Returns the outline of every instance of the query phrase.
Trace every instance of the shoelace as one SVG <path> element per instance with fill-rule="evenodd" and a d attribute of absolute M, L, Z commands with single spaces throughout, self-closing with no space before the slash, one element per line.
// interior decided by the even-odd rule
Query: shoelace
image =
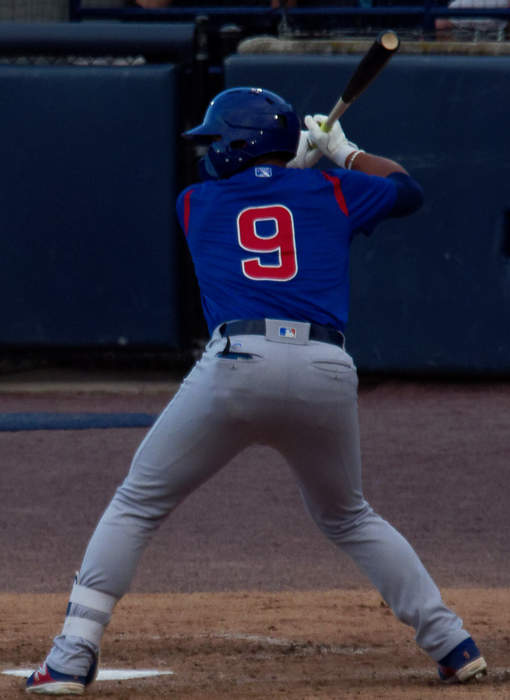
<path fill-rule="evenodd" d="M 39 676 L 41 675 L 45 675 L 46 673 L 46 665 L 44 662 L 44 664 L 40 666 L 37 670 L 34 675 L 34 679 L 37 680 L 39 680 Z"/>

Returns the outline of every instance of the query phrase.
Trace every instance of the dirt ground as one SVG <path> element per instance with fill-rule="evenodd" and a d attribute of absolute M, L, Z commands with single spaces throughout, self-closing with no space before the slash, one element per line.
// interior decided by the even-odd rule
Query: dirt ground
<path fill-rule="evenodd" d="M 350 562 L 317 532 L 305 513 L 287 466 L 276 453 L 258 445 L 238 456 L 224 470 L 190 497 L 161 528 L 142 560 L 130 594 L 120 602 L 104 639 L 100 668 L 150 668 L 175 672 L 160 678 L 97 682 L 86 692 L 89 697 L 132 698 L 291 698 L 296 700 L 346 698 L 510 698 L 510 602 L 508 444 L 510 421 L 510 384 L 502 382 L 421 382 L 410 380 L 364 381 L 359 390 L 366 495 L 374 507 L 409 539 L 440 586 L 446 602 L 458 612 L 484 652 L 491 671 L 485 681 L 465 686 L 440 686 L 433 663 L 415 646 L 411 630 L 400 624 Z M 0 670 L 38 666 L 62 624 L 71 580 L 95 523 L 124 474 L 145 429 L 0 432 L 1 466 L 0 476 Z M 1 412 L 159 412 L 171 395 L 172 387 L 130 385 L 108 389 L 87 383 L 82 386 L 15 387 L 0 381 Z M 0 699 L 22 698 L 24 681 L 0 673 Z"/>
<path fill-rule="evenodd" d="M 174 671 L 174 675 L 152 679 L 96 682 L 87 692 L 87 696 L 133 699 L 164 697 L 199 699 L 290 698 L 297 700 L 343 698 L 473 698 L 510 698 L 510 674 L 508 661 L 510 620 L 510 597 L 506 589 L 444 589 L 445 600 L 470 622 L 470 629 L 482 645 L 491 669 L 488 680 L 466 686 L 440 686 L 434 667 L 414 643 L 411 631 L 399 624 L 373 591 L 269 592 L 163 594 L 131 594 L 121 602 L 105 636 L 101 664 L 110 668 L 147 668 Z M 2 618 L 1 665 L 15 668 L 38 662 L 46 653 L 52 635 L 60 626 L 67 596 L 60 594 L 1 594 L 0 599 Z M 1 698 L 19 698 L 23 683 L 19 679 L 0 676 Z"/>

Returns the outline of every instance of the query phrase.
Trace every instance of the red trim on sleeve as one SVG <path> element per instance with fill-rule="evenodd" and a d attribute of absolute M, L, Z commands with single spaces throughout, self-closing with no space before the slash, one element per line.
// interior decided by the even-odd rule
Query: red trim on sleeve
<path fill-rule="evenodd" d="M 349 216 L 349 213 L 342 190 L 341 185 L 340 178 L 323 171 L 321 171 L 323 176 L 330 182 L 333 184 L 335 198 L 339 207 L 343 213 L 347 216 Z"/>
<path fill-rule="evenodd" d="M 184 197 L 184 210 L 183 214 L 184 226 L 184 232 L 187 237 L 188 233 L 189 226 L 190 208 L 190 196 L 194 190 L 192 189 L 187 191 Z"/>

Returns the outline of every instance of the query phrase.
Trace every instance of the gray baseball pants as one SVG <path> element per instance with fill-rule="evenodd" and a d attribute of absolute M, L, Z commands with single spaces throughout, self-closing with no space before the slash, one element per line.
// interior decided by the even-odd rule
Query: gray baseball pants
<path fill-rule="evenodd" d="M 410 544 L 387 522 L 374 512 L 363 497 L 357 400 L 357 373 L 350 356 L 337 345 L 313 341 L 301 345 L 255 335 L 231 337 L 230 355 L 220 356 L 227 342 L 216 329 L 200 361 L 196 364 L 137 450 L 125 481 L 120 485 L 91 538 L 79 573 L 77 594 L 73 594 L 62 634 L 56 637 L 46 662 L 57 671 L 85 675 L 116 603 L 128 590 L 140 557 L 155 530 L 181 501 L 251 443 L 266 444 L 278 450 L 287 460 L 297 480 L 308 511 L 322 532 L 352 559 L 374 585 L 399 620 L 415 628 L 417 644 L 437 662 L 469 635 L 460 618 L 444 605 L 438 589 Z"/>

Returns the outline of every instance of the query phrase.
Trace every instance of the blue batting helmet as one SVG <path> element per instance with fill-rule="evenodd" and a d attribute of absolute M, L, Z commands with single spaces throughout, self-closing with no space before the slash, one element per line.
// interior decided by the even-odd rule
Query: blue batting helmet
<path fill-rule="evenodd" d="M 277 153 L 292 158 L 296 152 L 300 131 L 299 119 L 292 106 L 275 93 L 261 88 L 240 87 L 225 90 L 220 93 L 210 102 L 202 124 L 185 132 L 182 136 L 209 146 L 206 154 L 202 160 L 201 165 L 204 176 L 215 179 L 226 178 L 245 168 L 251 161 L 264 155 Z"/>

